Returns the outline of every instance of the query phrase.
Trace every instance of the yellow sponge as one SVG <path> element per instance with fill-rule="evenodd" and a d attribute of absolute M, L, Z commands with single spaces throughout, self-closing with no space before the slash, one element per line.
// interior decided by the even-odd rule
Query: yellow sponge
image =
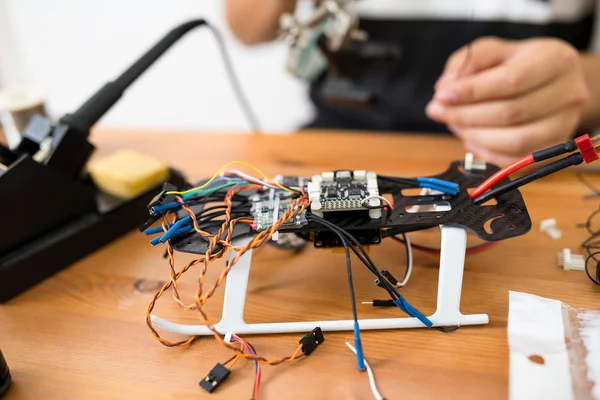
<path fill-rule="evenodd" d="M 99 189 L 106 193 L 122 199 L 129 199 L 137 196 L 169 179 L 170 175 L 168 167 L 158 160 L 131 150 L 125 150 L 116 152 L 111 155 L 97 161 L 91 166 L 89 171 L 92 179 Z"/>

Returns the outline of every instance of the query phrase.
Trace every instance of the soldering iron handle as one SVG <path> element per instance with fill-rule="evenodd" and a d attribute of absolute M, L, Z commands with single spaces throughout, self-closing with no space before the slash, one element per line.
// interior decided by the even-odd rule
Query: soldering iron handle
<path fill-rule="evenodd" d="M 65 115 L 61 120 L 61 123 L 65 123 L 83 134 L 87 135 L 90 129 L 120 98 L 125 90 L 176 42 L 189 31 L 197 27 L 202 26 L 207 24 L 205 20 L 199 19 L 190 21 L 179 26 L 171 31 L 143 55 L 120 76 L 115 80 L 106 84 L 80 107 L 74 113 Z"/>

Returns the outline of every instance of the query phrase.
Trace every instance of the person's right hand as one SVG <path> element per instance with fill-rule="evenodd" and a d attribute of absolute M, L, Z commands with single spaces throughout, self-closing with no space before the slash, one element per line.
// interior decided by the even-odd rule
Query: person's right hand
<path fill-rule="evenodd" d="M 532 152 L 567 140 L 574 135 L 588 101 L 589 95 L 579 53 L 567 43 L 558 39 L 540 38 L 517 41 L 512 41 L 495 38 L 481 38 L 471 44 L 471 48 L 465 47 L 457 51 L 449 58 L 443 74 L 435 86 L 436 92 L 425 113 L 432 119 L 446 124 L 451 131 L 464 142 L 465 148 L 481 159 L 503 165 Z"/>

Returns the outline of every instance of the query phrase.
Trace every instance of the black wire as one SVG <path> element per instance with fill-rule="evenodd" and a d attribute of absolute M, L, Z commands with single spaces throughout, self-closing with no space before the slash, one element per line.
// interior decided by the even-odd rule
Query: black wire
<path fill-rule="evenodd" d="M 225 44 L 220 32 L 207 22 L 206 25 L 210 30 L 215 38 L 232 87 L 236 95 L 236 97 L 245 115 L 252 130 L 256 133 L 260 133 L 261 131 L 260 125 L 256 116 L 247 98 L 242 89 Z"/>
<path fill-rule="evenodd" d="M 600 255 L 600 251 L 595 251 L 597 252 L 590 253 L 586 260 L 585 269 L 586 274 L 590 280 L 596 284 L 596 285 L 600 286 L 600 262 L 597 258 L 596 260 L 596 255 Z M 595 277 L 594 277 L 590 274 L 588 266 L 590 259 L 593 259 L 596 263 L 596 270 Z"/>
<path fill-rule="evenodd" d="M 386 279 L 381 274 L 364 248 L 353 235 L 332 223 L 324 219 L 313 214 L 307 214 L 307 219 L 311 220 L 327 227 L 338 234 L 344 235 L 354 246 L 350 246 L 350 248 L 370 271 L 377 276 L 379 280 L 383 285 L 383 287 L 390 295 L 392 299 L 399 299 L 401 296 L 394 286 Z M 436 330 L 446 333 L 456 331 L 459 327 L 458 326 L 454 328 L 440 327 L 435 327 Z"/>
<path fill-rule="evenodd" d="M 392 299 L 400 298 L 400 295 L 396 289 L 383 277 L 362 245 L 353 235 L 332 223 L 313 214 L 307 214 L 307 218 L 327 227 L 333 231 L 346 237 L 353 246 L 350 246 L 350 248 L 364 265 L 382 282 L 384 288 L 390 295 Z"/>
<path fill-rule="evenodd" d="M 590 189 L 593 193 L 586 195 L 583 196 L 584 200 L 586 198 L 592 198 L 600 196 L 600 189 L 597 189 L 590 181 L 585 178 L 583 173 L 579 172 L 576 175 L 576 176 L 580 182 Z"/>
<path fill-rule="evenodd" d="M 585 270 L 586 274 L 591 281 L 600 287 L 600 260 L 596 256 L 600 255 L 600 229 L 595 231 L 593 230 L 591 225 L 593 219 L 596 215 L 600 214 L 600 210 L 594 210 L 588 217 L 584 225 L 590 236 L 582 243 L 581 247 L 587 252 L 588 256 L 585 263 Z M 596 264 L 595 269 L 596 269 L 594 277 L 590 272 L 589 264 L 592 259 Z"/>
<path fill-rule="evenodd" d="M 419 186 L 420 184 L 418 180 L 413 178 L 406 178 L 394 177 L 378 175 L 377 178 L 380 179 L 396 183 L 397 183 L 409 185 L 415 186 L 413 185 Z"/>

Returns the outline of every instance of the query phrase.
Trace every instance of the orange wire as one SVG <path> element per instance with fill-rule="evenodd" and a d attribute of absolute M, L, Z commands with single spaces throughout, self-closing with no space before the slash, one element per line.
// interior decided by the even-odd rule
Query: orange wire
<path fill-rule="evenodd" d="M 170 280 L 164 284 L 151 301 L 147 308 L 146 322 L 153 336 L 162 344 L 169 347 L 180 346 L 186 346 L 200 337 L 195 335 L 183 341 L 173 342 L 161 337 L 154 327 L 151 320 L 151 314 L 158 300 L 167 289 L 172 288 L 174 300 L 185 310 L 197 310 L 201 322 L 212 330 L 215 338 L 218 342 L 234 351 L 236 355 L 231 362 L 230 369 L 241 358 L 255 360 L 262 364 L 274 365 L 291 362 L 302 357 L 302 345 L 298 346 L 292 355 L 278 359 L 268 360 L 261 356 L 244 353 L 243 348 L 224 341 L 221 334 L 213 327 L 217 323 L 210 320 L 202 308 L 223 283 L 231 269 L 247 251 L 257 248 L 267 242 L 282 225 L 306 210 L 310 203 L 304 194 L 297 198 L 283 214 L 281 218 L 265 231 L 260 232 L 245 246 L 235 246 L 232 242 L 234 227 L 238 222 L 249 223 L 254 222 L 246 217 L 231 219 L 232 203 L 233 195 L 251 189 L 251 187 L 235 185 L 228 190 L 224 202 L 226 206 L 225 213 L 225 220 L 216 234 L 212 234 L 201 229 L 195 214 L 183 201 L 178 195 L 177 200 L 182 203 L 182 207 L 190 216 L 196 232 L 209 240 L 209 244 L 207 250 L 203 256 L 190 262 L 179 271 L 175 271 L 175 258 L 173 249 L 169 240 L 167 244 L 168 261 L 170 272 Z M 199 273 L 198 284 L 194 297 L 194 304 L 185 304 L 181 300 L 177 284 L 182 275 L 192 267 L 202 263 Z M 221 257 L 230 249 L 237 251 L 236 255 L 223 270 L 211 288 L 205 294 L 203 290 L 205 275 L 211 262 Z M 168 231 L 169 222 L 167 218 L 163 218 L 162 226 L 164 231 Z M 223 246 L 219 251 L 215 251 L 217 245 Z M 171 214 L 167 213 L 165 217 Z"/>

